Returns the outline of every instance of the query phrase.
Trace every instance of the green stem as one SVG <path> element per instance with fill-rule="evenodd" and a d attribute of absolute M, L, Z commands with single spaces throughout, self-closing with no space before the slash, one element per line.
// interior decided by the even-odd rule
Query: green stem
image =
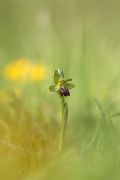
<path fill-rule="evenodd" d="M 67 103 L 65 101 L 65 97 L 63 97 L 65 96 L 61 97 L 61 101 L 62 111 L 62 119 L 60 133 L 59 142 L 58 151 L 61 152 L 63 148 L 64 141 L 66 128 L 68 116 L 68 112 Z"/>

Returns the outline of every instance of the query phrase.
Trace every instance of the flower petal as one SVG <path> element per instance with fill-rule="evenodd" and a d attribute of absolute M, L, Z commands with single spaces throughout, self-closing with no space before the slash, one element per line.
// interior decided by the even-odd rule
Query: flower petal
<path fill-rule="evenodd" d="M 70 78 L 66 80 L 65 81 L 65 82 L 72 81 L 72 79 Z"/>

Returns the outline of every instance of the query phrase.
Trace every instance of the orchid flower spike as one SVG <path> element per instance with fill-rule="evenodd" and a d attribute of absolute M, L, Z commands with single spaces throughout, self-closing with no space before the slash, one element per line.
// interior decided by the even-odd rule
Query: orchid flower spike
<path fill-rule="evenodd" d="M 54 85 L 49 86 L 49 90 L 52 92 L 57 92 L 61 97 L 66 96 L 70 96 L 70 94 L 69 90 L 75 87 L 75 85 L 69 82 L 73 80 L 71 79 L 64 80 L 64 75 L 63 71 L 62 71 L 59 69 L 58 69 L 54 71 Z"/>

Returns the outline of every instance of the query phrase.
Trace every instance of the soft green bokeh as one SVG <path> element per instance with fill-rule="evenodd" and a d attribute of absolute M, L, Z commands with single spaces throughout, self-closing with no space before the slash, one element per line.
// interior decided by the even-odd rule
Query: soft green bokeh
<path fill-rule="evenodd" d="M 27 125 L 21 125 L 22 131 L 19 127 L 19 132 L 14 134 L 16 127 L 16 121 L 21 119 L 21 117 L 26 111 L 28 114 L 22 118 L 23 122 L 30 122 L 31 126 L 35 123 L 43 128 L 42 120 L 45 119 L 45 128 L 42 135 L 46 140 L 48 135 L 51 140 L 50 149 L 48 145 L 43 156 L 50 154 L 56 143 L 56 138 L 52 135 L 58 131 L 60 112 L 59 98 L 54 93 L 50 93 L 48 89 L 52 83 L 52 76 L 55 68 L 63 69 L 66 79 L 70 77 L 76 86 L 72 91 L 69 99 L 68 97 L 69 115 L 69 121 L 66 136 L 66 142 L 63 154 L 59 157 L 52 155 L 53 160 L 47 163 L 46 167 L 41 170 L 41 162 L 38 162 L 35 168 L 31 165 L 34 158 L 39 157 L 35 153 L 30 151 L 31 155 L 30 168 L 29 165 L 29 158 L 21 160 L 22 154 L 17 153 L 11 158 L 8 152 L 8 159 L 4 158 L 0 162 L 0 179 L 9 180 L 19 179 L 36 180 L 57 180 L 61 179 L 80 180 L 120 180 L 119 168 L 120 162 L 120 123 L 119 112 L 120 98 L 119 94 L 120 90 L 120 82 L 119 78 L 120 74 L 120 9 L 119 11 L 120 4 L 119 0 L 33 0 L 0 0 L 0 87 L 2 91 L 9 92 L 15 88 L 22 92 L 19 98 L 15 100 L 14 111 L 9 108 L 14 104 L 6 102 L 1 103 L 0 112 L 0 121 L 8 134 L 7 136 L 1 136 L 1 150 L 4 137 L 9 142 L 9 132 L 14 138 L 15 144 L 17 147 L 16 135 L 18 138 L 18 145 L 22 146 L 21 141 L 22 137 L 30 135 L 26 133 L 27 129 Z M 9 64 L 21 58 L 24 58 L 35 64 L 42 63 L 46 66 L 48 72 L 44 80 L 39 82 L 16 83 L 10 80 L 6 80 L 4 76 L 3 69 Z M 34 136 L 34 131 L 28 139 Z M 21 104 L 17 103 L 20 97 Z M 18 112 L 22 113 L 20 118 Z M 3 94 L 0 97 L 2 101 Z M 46 133 L 46 126 L 48 128 Z"/>

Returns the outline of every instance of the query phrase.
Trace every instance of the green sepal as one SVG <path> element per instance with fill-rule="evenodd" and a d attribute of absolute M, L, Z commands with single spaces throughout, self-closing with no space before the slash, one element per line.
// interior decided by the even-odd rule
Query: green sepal
<path fill-rule="evenodd" d="M 57 92 L 59 90 L 59 86 L 57 85 L 51 85 L 50 87 L 49 85 L 49 90 L 52 92 Z"/>
<path fill-rule="evenodd" d="M 54 83 L 57 84 L 59 82 L 60 76 L 57 69 L 56 71 L 55 69 L 54 74 Z"/>
<path fill-rule="evenodd" d="M 65 85 L 66 89 L 70 90 L 71 89 L 75 87 L 75 85 L 71 83 L 66 83 Z"/>
<path fill-rule="evenodd" d="M 64 75 L 63 71 L 59 70 L 61 69 L 56 69 L 58 70 L 55 70 L 54 75 L 54 83 L 56 84 L 62 80 L 64 79 Z"/>
<path fill-rule="evenodd" d="M 57 70 L 60 77 L 60 79 L 64 79 L 64 74 L 62 70 L 58 69 Z"/>

